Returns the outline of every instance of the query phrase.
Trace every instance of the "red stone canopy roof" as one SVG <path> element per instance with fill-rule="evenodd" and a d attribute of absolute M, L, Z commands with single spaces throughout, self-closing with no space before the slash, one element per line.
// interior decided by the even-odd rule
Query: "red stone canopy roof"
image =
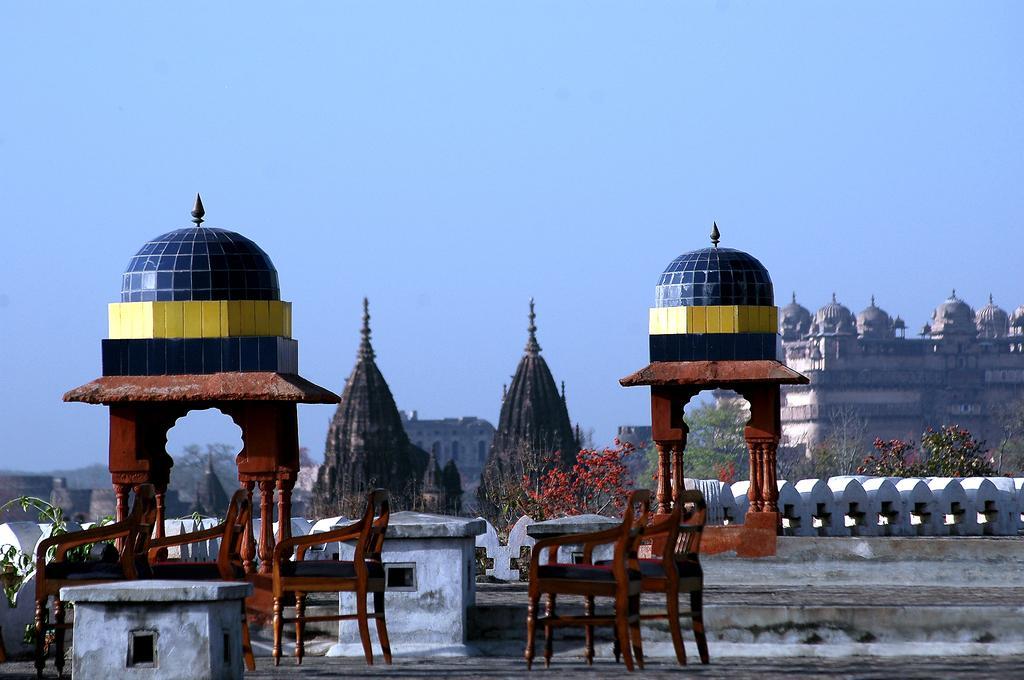
<path fill-rule="evenodd" d="M 67 392 L 62 399 L 67 402 L 81 402 L 93 404 L 109 404 L 151 402 L 197 402 L 266 401 L 323 404 L 337 403 L 340 399 L 336 394 L 297 375 L 265 372 L 235 372 L 199 375 L 115 376 L 101 377 Z"/>
<path fill-rule="evenodd" d="M 652 362 L 647 367 L 619 380 L 620 384 L 626 387 L 647 385 L 654 386 L 697 386 L 710 387 L 719 385 L 749 383 L 805 384 L 809 382 L 808 378 L 777 361 L 771 360 L 749 360 L 747 361 L 697 361 L 675 362 Z"/>

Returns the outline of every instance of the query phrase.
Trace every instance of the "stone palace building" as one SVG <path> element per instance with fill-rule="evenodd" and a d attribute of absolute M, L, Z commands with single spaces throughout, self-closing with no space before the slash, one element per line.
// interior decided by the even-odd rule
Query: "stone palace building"
<path fill-rule="evenodd" d="M 988 304 L 976 311 L 954 293 L 934 310 L 931 321 L 914 337 L 907 337 L 906 323 L 898 316 L 893 318 L 872 301 L 868 307 L 856 315 L 834 298 L 813 314 L 794 299 L 779 311 L 781 350 L 787 365 L 810 378 L 809 385 L 783 387 L 783 445 L 805 450 L 821 443 L 839 428 L 848 427 L 853 422 L 868 442 L 877 437 L 919 439 L 925 428 L 957 424 L 994 447 L 1000 442 L 1000 411 L 1024 396 L 1024 304 L 1010 314 L 994 304 L 990 296 Z"/>

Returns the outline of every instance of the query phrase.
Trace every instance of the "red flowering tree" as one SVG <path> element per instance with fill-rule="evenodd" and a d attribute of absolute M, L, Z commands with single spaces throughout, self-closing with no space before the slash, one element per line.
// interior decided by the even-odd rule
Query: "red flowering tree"
<path fill-rule="evenodd" d="M 633 485 L 633 480 L 626 463 L 627 459 L 635 453 L 633 445 L 616 440 L 614 448 L 580 450 L 572 469 L 553 467 L 534 479 L 524 475 L 522 483 L 527 502 L 527 513 L 536 520 L 572 515 L 622 513 L 626 497 Z"/>

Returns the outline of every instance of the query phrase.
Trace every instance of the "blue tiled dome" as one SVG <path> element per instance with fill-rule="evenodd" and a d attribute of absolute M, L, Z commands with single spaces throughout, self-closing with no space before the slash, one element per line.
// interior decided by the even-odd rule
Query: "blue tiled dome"
<path fill-rule="evenodd" d="M 671 262 L 662 275 L 656 288 L 655 307 L 733 305 L 770 306 L 774 304 L 773 286 L 766 268 L 754 257 L 744 252 L 730 248 L 712 247 L 684 253 Z"/>
<path fill-rule="evenodd" d="M 277 271 L 267 254 L 251 240 L 233 231 L 198 226 L 174 230 L 150 240 L 133 256 L 123 277 L 121 302 L 215 300 L 280 300 Z"/>

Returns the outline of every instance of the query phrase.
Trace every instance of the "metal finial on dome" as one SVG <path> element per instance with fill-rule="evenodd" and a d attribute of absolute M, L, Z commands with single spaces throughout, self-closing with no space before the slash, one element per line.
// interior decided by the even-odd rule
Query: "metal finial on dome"
<path fill-rule="evenodd" d="M 989 306 L 990 305 L 994 304 L 993 297 L 992 293 L 990 293 L 988 298 L 989 302 Z"/>
<path fill-rule="evenodd" d="M 875 301 L 875 297 L 873 293 L 871 296 L 871 304 L 870 302 L 871 307 L 875 307 L 876 306 Z"/>
<path fill-rule="evenodd" d="M 567 402 L 566 401 L 565 381 L 563 379 L 561 382 L 561 398 L 563 403 Z"/>
<path fill-rule="evenodd" d="M 793 291 L 791 296 L 791 300 L 792 304 L 796 304 L 797 300 L 796 301 L 796 296 L 795 291 Z"/>
<path fill-rule="evenodd" d="M 363 302 L 363 312 L 361 334 L 361 340 L 359 350 L 359 356 L 363 358 L 373 359 L 375 356 L 370 340 L 371 333 L 369 324 L 370 316 L 368 309 L 368 298 L 364 297 Z"/>
<path fill-rule="evenodd" d="M 717 222 L 713 222 L 713 227 L 710 236 L 711 241 L 713 246 L 717 248 L 720 240 L 720 232 L 717 226 Z"/>
<path fill-rule="evenodd" d="M 954 288 L 953 287 L 950 299 L 955 300 L 957 299 L 956 293 L 956 289 Z"/>
<path fill-rule="evenodd" d="M 837 297 L 835 292 L 833 292 L 832 295 L 832 301 L 833 303 L 837 303 Z"/>
<path fill-rule="evenodd" d="M 194 206 L 191 212 L 192 220 L 197 227 L 200 226 L 205 215 L 205 210 L 199 193 L 197 193 Z"/>
<path fill-rule="evenodd" d="M 534 355 L 538 354 L 541 350 L 536 338 L 536 332 L 537 328 L 534 321 L 536 317 L 534 300 L 531 296 L 529 304 L 529 312 L 528 341 L 525 350 L 527 354 Z"/>

